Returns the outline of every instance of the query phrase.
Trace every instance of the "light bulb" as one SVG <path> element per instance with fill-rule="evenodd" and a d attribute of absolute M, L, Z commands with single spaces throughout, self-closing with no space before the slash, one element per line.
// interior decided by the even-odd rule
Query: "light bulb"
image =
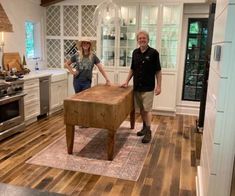
<path fill-rule="evenodd" d="M 108 22 L 111 18 L 110 14 L 111 13 L 107 12 L 105 18 Z"/>

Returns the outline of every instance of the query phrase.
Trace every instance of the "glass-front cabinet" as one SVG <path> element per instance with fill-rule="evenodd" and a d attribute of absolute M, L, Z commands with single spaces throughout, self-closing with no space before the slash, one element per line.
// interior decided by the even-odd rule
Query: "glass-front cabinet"
<path fill-rule="evenodd" d="M 101 40 L 99 50 L 100 48 L 100 57 L 103 64 L 108 67 L 114 67 L 115 65 L 115 60 L 116 56 L 115 49 L 116 33 L 116 29 L 115 25 L 102 25 L 101 28 Z"/>
<path fill-rule="evenodd" d="M 168 5 L 138 4 L 136 5 L 130 5 L 120 6 L 121 10 L 122 19 L 120 23 L 111 25 L 100 25 L 100 51 L 98 51 L 98 55 L 101 55 L 101 58 L 105 67 L 110 67 L 129 68 L 131 63 L 131 58 L 133 50 L 137 47 L 136 35 L 139 30 L 146 30 L 149 34 L 149 45 L 154 48 L 158 50 L 160 54 L 161 64 L 162 68 L 167 69 L 176 69 L 177 65 L 177 60 L 179 39 L 179 35 L 181 27 L 182 6 L 177 4 L 178 5 Z"/>
<path fill-rule="evenodd" d="M 131 3 L 124 5 L 120 5 L 121 10 L 122 19 L 115 24 L 111 25 L 100 25 L 98 28 L 98 42 L 100 42 L 97 53 L 101 58 L 106 72 L 113 83 L 118 83 L 120 84 L 124 82 L 128 74 L 132 59 L 133 50 L 138 47 L 136 37 L 138 30 L 146 30 L 149 34 L 149 45 L 158 50 L 160 57 L 163 75 L 162 80 L 162 93 L 155 98 L 154 109 L 171 111 L 175 112 L 176 98 L 177 70 L 179 58 L 179 52 L 180 36 L 182 24 L 182 20 L 183 4 L 181 3 L 162 4 L 152 3 Z M 98 83 L 104 83 L 103 77 L 98 72 Z"/>
<path fill-rule="evenodd" d="M 168 6 L 163 6 L 162 26 L 161 31 L 161 47 L 160 51 L 161 55 L 161 65 L 163 68 L 170 69 L 175 69 L 177 65 L 177 58 L 178 46 L 180 26 L 181 20 L 180 22 L 181 16 L 181 11 L 179 6 L 171 5 L 166 5 Z"/>
<path fill-rule="evenodd" d="M 159 11 L 158 13 L 159 8 L 158 6 L 148 5 L 144 5 L 142 6 L 141 7 L 141 14 L 140 25 L 140 29 L 147 31 L 149 34 L 149 45 L 154 48 L 157 48 L 158 29 L 159 28 L 158 21 L 159 15 Z"/>
<path fill-rule="evenodd" d="M 137 47 L 136 41 L 137 23 L 137 17 L 136 13 L 137 7 L 135 6 L 124 6 L 126 7 L 121 7 L 122 21 L 121 20 L 120 31 L 120 36 L 119 55 L 119 59 L 118 66 L 121 67 L 130 67 L 132 54 L 133 50 Z"/>

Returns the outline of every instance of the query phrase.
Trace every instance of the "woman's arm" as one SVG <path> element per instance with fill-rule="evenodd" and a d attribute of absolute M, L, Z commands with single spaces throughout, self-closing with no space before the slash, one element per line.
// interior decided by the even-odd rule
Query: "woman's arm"
<path fill-rule="evenodd" d="M 106 85 L 111 85 L 111 83 L 107 76 L 106 72 L 105 72 L 101 63 L 99 63 L 95 65 L 98 67 L 98 68 L 100 72 L 105 79 L 106 81 Z"/>
<path fill-rule="evenodd" d="M 78 76 L 78 71 L 74 71 L 71 66 L 72 63 L 71 60 L 68 60 L 64 65 L 64 67 L 66 67 L 72 75 L 76 76 L 77 74 Z"/>

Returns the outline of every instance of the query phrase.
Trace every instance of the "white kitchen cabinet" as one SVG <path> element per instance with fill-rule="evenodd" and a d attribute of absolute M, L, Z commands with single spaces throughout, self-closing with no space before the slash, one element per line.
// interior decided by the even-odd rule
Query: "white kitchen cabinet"
<path fill-rule="evenodd" d="M 24 91 L 26 94 L 25 98 L 24 96 L 24 102 L 25 118 L 26 124 L 28 121 L 28 123 L 36 120 L 38 115 L 40 114 L 40 96 L 39 83 L 39 79 L 37 78 L 31 78 L 33 79 L 25 80 L 24 83 Z"/>
<path fill-rule="evenodd" d="M 55 67 L 63 65 L 65 59 L 69 59 L 71 55 L 69 52 L 78 40 L 84 36 L 89 37 L 92 39 L 97 39 L 96 51 L 97 55 L 101 60 L 108 76 L 112 83 L 124 83 L 131 64 L 132 51 L 137 47 L 136 36 L 137 32 L 142 29 L 148 31 L 150 36 L 150 40 L 149 45 L 159 51 L 163 74 L 163 78 L 162 89 L 162 93 L 153 101 L 157 101 L 154 105 L 154 110 L 164 110 L 175 113 L 176 109 L 176 105 L 177 73 L 179 61 L 179 48 L 182 23 L 183 3 L 178 2 L 170 3 L 171 2 L 164 3 L 163 1 L 155 2 L 137 1 L 139 2 L 127 1 L 114 1 L 120 4 L 122 16 L 122 20 L 115 23 L 98 24 L 97 30 L 92 23 L 93 14 L 96 7 L 101 1 L 97 0 L 87 5 L 83 2 L 77 2 L 73 1 L 73 4 L 60 3 L 47 8 L 47 26 L 49 30 L 46 35 L 46 42 L 48 62 L 47 63 L 49 67 Z M 105 83 L 105 80 L 98 71 L 97 78 L 97 83 Z M 53 29 L 51 24 L 58 24 L 59 22 L 62 28 Z M 71 28 L 66 27 L 71 26 Z"/>
<path fill-rule="evenodd" d="M 51 93 L 50 100 L 50 113 L 52 113 L 59 110 L 63 108 L 63 102 L 66 97 L 67 97 L 68 93 L 68 83 L 67 78 L 62 80 L 56 81 L 52 81 L 51 84 L 50 95 Z"/>
<path fill-rule="evenodd" d="M 105 70 L 108 75 L 111 82 L 120 84 L 124 82 L 128 74 L 131 63 L 133 50 L 137 47 L 136 35 L 139 30 L 146 30 L 149 34 L 149 45 L 158 50 L 160 56 L 160 60 L 162 68 L 162 93 L 158 96 L 154 98 L 153 110 L 163 111 L 172 114 L 176 112 L 177 69 L 179 62 L 179 47 L 182 22 L 183 4 L 181 3 L 167 4 L 147 3 L 131 4 L 121 5 L 121 10 L 123 18 L 121 24 L 113 24 L 113 26 L 108 26 L 104 24 L 100 24 L 98 27 L 98 45 L 97 49 L 98 55 L 101 59 L 104 65 Z M 105 82 L 100 73 L 98 75 L 98 83 L 103 83 Z M 131 85 L 133 83 L 132 79 L 130 83 Z"/>
<path fill-rule="evenodd" d="M 174 72 L 163 72 L 162 75 L 162 90 L 160 95 L 154 97 L 153 109 L 156 110 L 157 110 L 163 114 L 172 114 L 172 116 L 175 112 L 176 102 L 175 104 L 176 96 L 176 82 L 177 84 L 176 77 L 176 73 Z"/>

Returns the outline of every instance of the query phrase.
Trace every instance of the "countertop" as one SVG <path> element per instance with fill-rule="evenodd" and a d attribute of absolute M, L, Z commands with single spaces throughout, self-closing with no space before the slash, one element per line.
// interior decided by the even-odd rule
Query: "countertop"
<path fill-rule="evenodd" d="M 36 78 L 46 77 L 47 76 L 51 76 L 51 82 L 53 82 L 67 79 L 68 75 L 67 72 L 68 74 L 67 70 L 63 69 L 43 69 L 45 70 L 40 70 L 32 71 L 28 74 L 24 75 L 24 78 L 21 79 L 26 80 L 28 80 Z"/>

